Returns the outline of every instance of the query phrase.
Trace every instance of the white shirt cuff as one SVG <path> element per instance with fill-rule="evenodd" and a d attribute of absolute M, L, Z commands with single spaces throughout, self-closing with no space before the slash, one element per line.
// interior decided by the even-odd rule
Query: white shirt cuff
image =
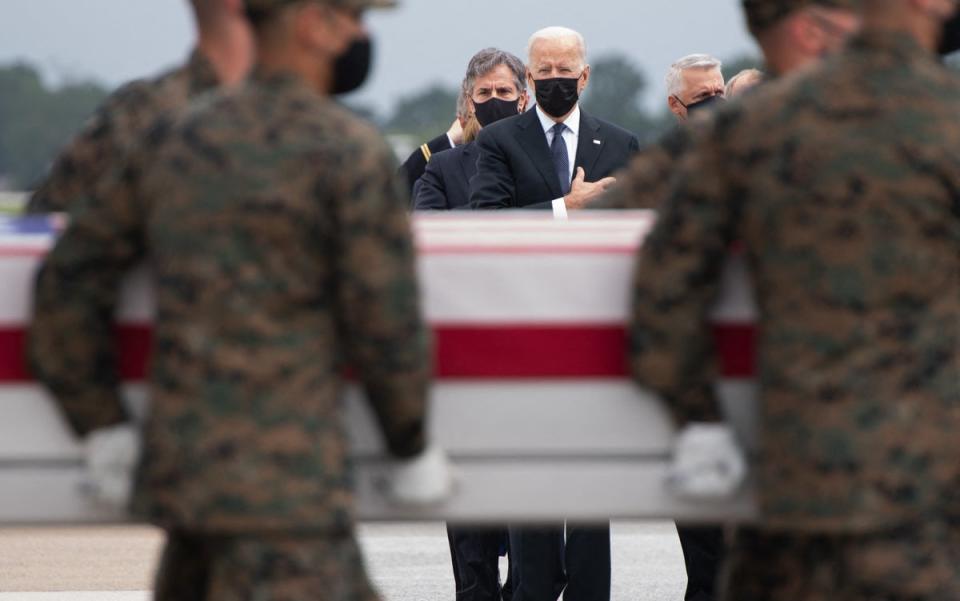
<path fill-rule="evenodd" d="M 565 203 L 565 199 L 562 197 L 552 201 L 553 215 L 555 219 L 560 220 L 567 220 L 568 218 L 567 209 Z"/>

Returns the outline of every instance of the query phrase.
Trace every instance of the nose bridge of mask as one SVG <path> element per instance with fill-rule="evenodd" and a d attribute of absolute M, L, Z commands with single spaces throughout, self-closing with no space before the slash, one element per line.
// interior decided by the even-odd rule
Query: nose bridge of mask
<path fill-rule="evenodd" d="M 702 100 L 685 106 L 688 112 L 691 113 L 710 108 L 715 108 L 719 105 L 725 102 L 725 98 L 720 94 L 718 93 Z"/>
<path fill-rule="evenodd" d="M 481 126 L 485 127 L 502 119 L 519 114 L 519 98 L 513 101 L 503 100 L 496 98 L 491 98 L 482 103 L 474 103 L 476 117 Z"/>
<path fill-rule="evenodd" d="M 572 109 L 579 99 L 578 78 L 561 78 L 544 79 L 535 81 L 537 103 L 549 116 L 560 117 L 566 114 Z"/>

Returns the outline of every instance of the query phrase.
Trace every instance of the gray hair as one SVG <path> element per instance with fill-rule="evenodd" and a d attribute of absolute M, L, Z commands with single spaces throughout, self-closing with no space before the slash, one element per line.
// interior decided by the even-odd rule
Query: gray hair
<path fill-rule="evenodd" d="M 765 75 L 762 71 L 755 69 L 747 69 L 738 73 L 728 81 L 725 87 L 725 97 L 732 98 L 736 88 L 742 81 L 751 80 L 755 83 L 763 81 Z"/>
<path fill-rule="evenodd" d="M 522 93 L 526 88 L 526 79 L 527 71 L 521 59 L 511 53 L 494 48 L 486 48 L 473 56 L 468 65 L 466 75 L 461 86 L 461 95 L 465 96 L 464 103 L 472 97 L 477 79 L 489 73 L 501 65 L 505 65 L 512 72 L 518 92 Z M 469 109 L 464 114 L 469 114 Z"/>
<path fill-rule="evenodd" d="M 712 70 L 717 69 L 721 69 L 722 63 L 718 58 L 705 54 L 693 54 L 682 58 L 673 63 L 670 68 L 666 77 L 666 82 L 668 90 L 668 94 L 672 96 L 677 95 L 682 91 L 683 85 L 683 80 L 682 76 L 683 72 L 692 69 Z"/>
<path fill-rule="evenodd" d="M 568 40 L 574 41 L 578 49 L 581 61 L 580 67 L 584 67 L 587 63 L 587 49 L 584 37 L 577 31 L 565 27 L 555 26 L 551 26 L 540 30 L 534 33 L 530 38 L 528 42 L 527 53 L 528 59 L 535 44 L 539 41 L 545 41 Z"/>

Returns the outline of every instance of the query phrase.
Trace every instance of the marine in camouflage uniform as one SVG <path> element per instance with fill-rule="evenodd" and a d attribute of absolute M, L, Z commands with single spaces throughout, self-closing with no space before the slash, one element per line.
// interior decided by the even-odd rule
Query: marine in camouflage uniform
<path fill-rule="evenodd" d="M 112 357 L 104 351 L 122 277 L 134 265 L 148 260 L 156 281 L 157 314 L 150 380 L 152 406 L 144 430 L 144 450 L 135 485 L 134 513 L 167 530 L 169 538 L 157 584 L 157 599 L 366 601 L 377 599 L 366 577 L 352 531 L 353 494 L 341 405 L 344 368 L 352 366 L 378 417 L 390 452 L 399 459 L 417 456 L 425 449 L 425 411 L 430 365 L 428 333 L 421 317 L 407 204 L 391 149 L 375 129 L 322 95 L 293 72 L 260 69 L 240 91 L 201 99 L 176 119 L 163 120 L 128 157 L 125 166 L 93 195 L 76 200 L 70 225 L 44 263 L 37 284 L 30 352 L 37 375 L 51 388 L 80 435 L 125 420 Z M 349 0 L 331 4 L 360 31 L 357 12 L 380 1 Z M 297 2 L 274 0 L 268 9 Z"/>
<path fill-rule="evenodd" d="M 707 319 L 718 290 L 725 253 L 732 240 L 743 240 L 759 305 L 760 452 L 755 466 L 761 519 L 737 532 L 725 586 L 728 601 L 940 600 L 960 598 L 960 547 L 957 540 L 960 452 L 956 439 L 960 419 L 960 81 L 908 32 L 871 26 L 845 52 L 813 73 L 782 78 L 718 113 L 698 146 L 685 158 L 653 232 L 641 252 L 632 307 L 631 364 L 637 381 L 661 393 L 680 425 L 720 419 L 712 388 L 714 359 Z M 904 0 L 869 1 L 865 12 L 918 10 Z"/>
<path fill-rule="evenodd" d="M 225 72 L 221 75 L 207 56 L 207 46 L 232 61 L 241 63 L 240 72 L 247 71 L 251 48 L 238 52 L 244 45 L 252 46 L 248 27 L 237 10 L 218 5 L 217 0 L 191 0 L 201 38 L 186 64 L 155 78 L 135 81 L 124 86 L 107 98 L 84 127 L 55 160 L 49 173 L 30 198 L 26 210 L 30 213 L 62 212 L 68 210 L 73 201 L 91 194 L 94 189 L 116 166 L 127 151 L 138 144 L 149 129 L 162 116 L 184 109 L 190 100 L 221 85 L 221 78 L 234 79 L 233 74 Z"/>

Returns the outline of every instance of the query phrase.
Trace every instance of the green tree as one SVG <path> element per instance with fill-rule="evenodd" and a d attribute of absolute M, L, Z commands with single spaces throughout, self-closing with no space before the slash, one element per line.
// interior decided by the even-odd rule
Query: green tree
<path fill-rule="evenodd" d="M 430 139 L 446 131 L 455 118 L 458 94 L 457 90 L 435 83 L 427 89 L 408 96 L 401 97 L 397 102 L 391 116 L 384 125 L 388 133 L 408 135 L 420 140 Z"/>
<path fill-rule="evenodd" d="M 0 176 L 6 177 L 14 188 L 28 189 L 40 179 L 60 148 L 67 142 L 108 92 L 97 84 L 85 83 L 70 84 L 55 90 L 47 89 L 35 69 L 22 63 L 0 68 Z"/>
<path fill-rule="evenodd" d="M 644 94 L 647 88 L 646 78 L 630 59 L 620 54 L 610 54 L 593 61 L 591 69 L 591 79 L 583 99 L 583 107 L 587 111 L 637 134 L 644 140 L 653 139 L 662 128 L 655 118 L 650 115 L 643 107 Z"/>

